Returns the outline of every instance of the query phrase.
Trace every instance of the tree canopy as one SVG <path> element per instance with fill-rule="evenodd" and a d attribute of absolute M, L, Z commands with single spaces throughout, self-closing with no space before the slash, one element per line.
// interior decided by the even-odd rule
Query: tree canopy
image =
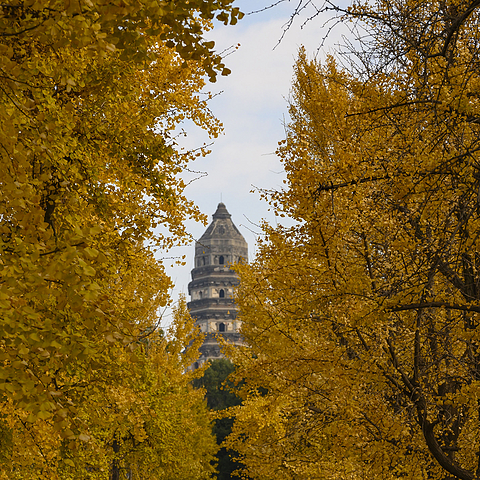
<path fill-rule="evenodd" d="M 197 357 L 201 339 L 196 334 L 193 320 L 189 318 L 183 301 L 168 334 L 156 332 L 137 344 L 133 350 L 125 350 L 121 344 L 117 346 L 116 357 L 104 365 L 104 375 L 101 380 L 84 385 L 81 395 L 69 395 L 67 402 L 75 409 L 75 418 L 70 423 L 67 410 L 55 413 L 64 421 L 54 421 L 49 417 L 32 422 L 27 411 L 21 408 L 13 401 L 4 401 L 0 409 L 1 446 L 0 479 L 39 479 L 100 479 L 119 480 L 125 478 L 153 480 L 158 478 L 199 480 L 211 478 L 214 471 L 213 460 L 217 448 L 202 391 L 192 389 L 190 383 L 195 376 L 194 372 L 186 373 L 186 369 Z M 189 351 L 183 352 L 189 344 Z M 75 430 L 83 432 L 75 435 Z"/>
<path fill-rule="evenodd" d="M 238 300 L 247 348 L 231 352 L 239 378 L 245 379 L 243 406 L 234 409 L 237 418 L 229 444 L 242 453 L 250 476 L 265 479 L 324 478 L 456 478 L 467 480 L 479 477 L 479 289 L 479 113 L 478 78 L 480 38 L 480 5 L 476 2 L 447 1 L 435 2 L 380 0 L 376 2 L 359 2 L 340 12 L 343 20 L 355 22 L 365 34 L 342 67 L 331 57 L 323 65 L 301 52 L 297 61 L 286 138 L 278 148 L 287 176 L 285 189 L 265 193 L 278 215 L 295 219 L 293 228 L 264 225 L 265 238 L 252 265 L 238 267 L 242 279 Z"/>
<path fill-rule="evenodd" d="M 136 445 L 148 437 L 139 417 L 156 411 L 150 426 L 155 433 L 150 448 L 163 434 L 189 422 L 188 417 L 200 419 L 192 438 L 207 428 L 196 393 L 189 399 L 176 356 L 163 345 L 151 359 L 142 358 L 138 345 L 157 334 L 160 311 L 168 302 L 170 280 L 154 254 L 156 248 L 165 249 L 188 238 L 182 221 L 186 218 L 204 219 L 196 207 L 183 194 L 184 183 L 178 176 L 187 163 L 206 151 L 179 152 L 172 133 L 187 117 L 214 138 L 222 127 L 207 108 L 208 94 L 201 93 L 206 78 L 229 73 L 212 42 L 206 41 L 203 34 L 212 27 L 212 20 L 233 24 L 243 15 L 227 0 L 105 2 L 35 1 L 24 0 L 0 5 L 0 283 L 0 408 L 2 412 L 0 448 L 1 474 L 9 478 L 62 478 L 86 474 L 93 478 L 115 478 L 118 457 L 108 470 L 96 454 L 108 457 L 110 450 L 127 458 L 122 446 L 127 436 Z M 170 474 L 194 479 L 208 477 L 210 466 L 187 457 L 194 453 L 180 444 L 170 447 L 185 454 L 184 468 Z M 92 464 L 80 469 L 77 459 L 91 455 Z M 197 451 L 208 459 L 211 445 L 208 441 Z M 178 412 L 178 416 L 161 410 L 168 405 Z M 171 364 L 158 380 L 154 373 Z M 83 453 L 70 458 L 68 448 Z M 159 454 L 158 462 L 171 461 Z"/>

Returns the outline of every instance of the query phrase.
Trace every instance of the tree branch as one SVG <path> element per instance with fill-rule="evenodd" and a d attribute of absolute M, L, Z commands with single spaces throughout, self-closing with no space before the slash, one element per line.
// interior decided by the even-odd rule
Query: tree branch
<path fill-rule="evenodd" d="M 465 305 L 451 304 L 446 302 L 438 301 L 436 302 L 425 302 L 408 304 L 395 306 L 396 307 L 387 308 L 387 311 L 393 312 L 397 312 L 401 311 L 421 309 L 428 308 L 444 308 L 454 310 L 459 310 L 469 312 L 475 312 L 480 313 L 480 306 L 472 305 Z"/>
<path fill-rule="evenodd" d="M 430 422 L 425 419 L 422 426 L 423 433 L 428 447 L 430 451 L 439 464 L 448 472 L 462 480 L 472 480 L 475 478 L 474 474 L 454 464 L 445 454 L 435 438 L 434 431 L 435 423 Z"/>

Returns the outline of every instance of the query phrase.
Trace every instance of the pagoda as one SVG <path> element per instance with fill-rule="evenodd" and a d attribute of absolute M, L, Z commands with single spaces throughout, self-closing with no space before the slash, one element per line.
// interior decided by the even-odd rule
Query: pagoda
<path fill-rule="evenodd" d="M 237 307 L 233 298 L 234 289 L 239 285 L 238 275 L 232 270 L 231 265 L 235 263 L 246 262 L 248 258 L 248 246 L 244 238 L 232 221 L 231 216 L 223 203 L 219 203 L 212 222 L 199 240 L 195 243 L 195 254 L 194 267 L 191 273 L 192 279 L 188 286 L 189 293 L 191 300 L 188 304 L 189 311 L 202 332 L 206 333 L 205 339 L 200 351 L 201 355 L 194 367 L 197 367 L 210 360 L 218 359 L 223 357 L 217 339 L 220 334 L 230 343 L 241 344 L 242 340 L 239 332 L 240 322 L 237 318 Z"/>

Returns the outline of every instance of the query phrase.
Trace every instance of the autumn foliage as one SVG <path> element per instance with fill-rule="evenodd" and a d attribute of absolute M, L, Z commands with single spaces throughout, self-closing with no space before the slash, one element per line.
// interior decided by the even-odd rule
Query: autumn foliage
<path fill-rule="evenodd" d="M 173 136 L 174 129 L 187 117 L 214 138 L 221 126 L 207 108 L 208 95 L 199 96 L 207 75 L 213 81 L 217 73 L 228 74 L 228 69 L 203 36 L 213 19 L 233 24 L 242 16 L 231 0 L 170 2 L 157 1 L 109 2 L 99 1 L 25 0 L 0 5 L 0 315 L 0 478 L 120 478 L 120 469 L 128 465 L 143 478 L 203 478 L 210 475 L 210 441 L 201 398 L 189 391 L 179 352 L 192 340 L 174 348 L 157 331 L 160 308 L 167 304 L 170 281 L 154 255 L 155 248 L 167 248 L 187 238 L 182 221 L 188 216 L 203 219 L 196 207 L 182 195 L 183 184 L 178 175 L 195 154 L 178 152 Z M 178 431 L 192 429 L 192 445 L 183 445 Z M 184 311 L 177 323 L 181 326 L 189 317 Z M 154 345 L 146 355 L 144 341 Z M 199 446 L 198 439 L 205 434 L 206 443 Z"/>
<path fill-rule="evenodd" d="M 261 479 L 333 478 L 369 479 L 478 478 L 480 445 L 480 362 L 479 352 L 480 244 L 479 82 L 480 8 L 478 2 L 449 1 L 435 2 L 379 0 L 340 11 L 343 20 L 355 22 L 363 33 L 351 63 L 341 67 L 333 57 L 321 65 L 301 52 L 296 65 L 286 140 L 278 148 L 287 176 L 285 189 L 265 193 L 278 215 L 294 219 L 294 227 L 264 226 L 265 237 L 253 264 L 239 267 L 241 286 L 238 297 L 248 347 L 231 352 L 242 386 L 243 406 L 234 409 L 236 421 L 229 444 L 242 454 L 250 476 Z"/>

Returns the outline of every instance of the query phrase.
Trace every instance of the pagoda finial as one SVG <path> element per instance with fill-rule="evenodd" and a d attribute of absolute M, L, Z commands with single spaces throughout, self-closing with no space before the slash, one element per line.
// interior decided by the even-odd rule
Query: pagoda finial
<path fill-rule="evenodd" d="M 215 213 L 213 215 L 213 219 L 228 218 L 232 217 L 231 216 L 227 210 L 225 204 L 221 202 L 220 202 L 217 207 L 217 209 Z"/>

